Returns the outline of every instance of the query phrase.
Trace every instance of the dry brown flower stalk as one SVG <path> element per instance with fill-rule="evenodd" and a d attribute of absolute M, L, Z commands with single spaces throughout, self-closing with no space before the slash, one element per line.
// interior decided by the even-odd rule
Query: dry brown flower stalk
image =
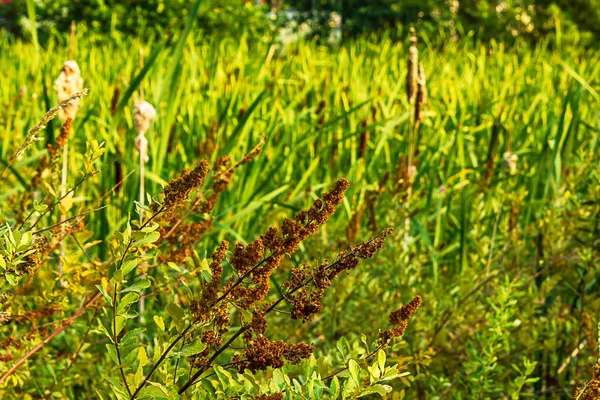
<path fill-rule="evenodd" d="M 48 144 L 47 149 L 50 155 L 53 159 L 59 155 L 59 151 L 65 146 L 68 140 L 69 135 L 72 130 L 72 125 L 73 119 L 67 118 L 61 127 L 59 136 L 57 137 L 54 145 Z"/>
<path fill-rule="evenodd" d="M 282 341 L 273 342 L 264 336 L 267 329 L 266 315 L 284 301 L 292 302 L 292 318 L 308 321 L 323 307 L 320 301 L 325 290 L 340 273 L 350 271 L 358 265 L 358 259 L 371 258 L 383 245 L 386 237 L 391 233 L 391 229 L 386 229 L 382 234 L 347 250 L 340 252 L 334 262 L 321 264 L 314 268 L 306 266 L 293 269 L 291 279 L 282 286 L 287 292 L 275 302 L 258 305 L 252 310 L 252 319 L 241 327 L 227 342 L 223 344 L 209 357 L 210 351 L 205 351 L 201 358 L 195 360 L 195 364 L 199 369 L 179 391 L 180 394 L 186 391 L 204 371 L 209 368 L 218 356 L 230 347 L 237 338 L 243 335 L 245 346 L 242 352 L 233 356 L 230 364 L 235 365 L 239 372 L 248 369 L 255 371 L 264 370 L 270 367 L 276 368 L 282 366 L 285 359 L 293 364 L 309 357 L 314 350 L 314 345 L 305 343 L 289 344 Z M 225 293 L 216 299 L 217 304 L 222 298 L 227 298 L 232 302 L 236 302 L 236 291 L 226 289 L 229 285 L 225 285 Z M 246 262 L 250 261 L 246 257 L 258 258 L 253 251 L 240 256 Z M 338 186 L 328 193 L 333 196 L 323 196 L 330 199 L 337 198 Z M 207 336 L 210 340 L 207 345 L 217 336 L 213 333 L 202 336 L 203 342 Z M 400 310 L 410 309 L 415 305 L 411 303 Z M 204 308 L 204 313 L 209 313 L 216 308 L 212 307 L 208 309 Z M 263 272 L 266 278 L 272 272 L 267 269 Z M 241 284 L 246 277 L 242 276 L 236 282 Z M 215 319 L 213 326 L 223 326 Z M 285 248 L 283 242 L 277 245 Z M 271 227 L 270 233 L 275 233 Z"/>
<path fill-rule="evenodd" d="M 384 347 L 388 345 L 393 338 L 403 336 L 408 325 L 408 323 L 413 314 L 418 310 L 422 302 L 422 297 L 417 295 L 407 304 L 402 306 L 398 309 L 391 312 L 389 317 L 392 328 L 380 332 L 380 338 L 379 340 L 380 346 Z"/>
<path fill-rule="evenodd" d="M 174 179 L 166 185 L 163 191 L 164 197 L 164 201 L 163 205 L 165 213 L 167 215 L 183 205 L 184 202 L 189 199 L 191 192 L 202 185 L 209 171 L 209 166 L 207 160 L 201 160 L 193 170 L 184 172 L 182 176 Z"/>
<path fill-rule="evenodd" d="M 182 264 L 187 263 L 188 257 L 192 256 L 193 252 L 192 247 L 213 224 L 214 218 L 210 217 L 221 193 L 228 188 L 235 169 L 252 161 L 261 153 L 266 138 L 262 137 L 260 142 L 250 151 L 243 156 L 235 165 L 229 156 L 221 157 L 216 161 L 212 169 L 212 182 L 210 187 L 204 194 L 199 194 L 197 199 L 185 212 L 182 208 L 162 218 L 161 237 L 172 245 L 172 250 L 162 256 L 161 261 L 172 261 Z M 203 216 L 200 221 L 188 223 L 183 223 L 193 212 Z"/>

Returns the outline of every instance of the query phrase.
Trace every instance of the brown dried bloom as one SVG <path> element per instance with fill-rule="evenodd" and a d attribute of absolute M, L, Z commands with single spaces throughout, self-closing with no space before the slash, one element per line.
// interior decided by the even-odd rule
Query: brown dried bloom
<path fill-rule="evenodd" d="M 192 191 L 196 189 L 202 185 L 209 171 L 209 166 L 207 160 L 201 160 L 193 170 L 184 172 L 183 176 L 174 179 L 166 185 L 163 191 L 164 197 L 164 208 L 167 213 L 171 212 L 183 204 L 189 197 Z"/>
<path fill-rule="evenodd" d="M 11 318 L 9 313 L 5 311 L 0 311 L 0 325 L 6 324 L 6 323 L 10 322 Z"/>
<path fill-rule="evenodd" d="M 407 304 L 400 307 L 399 309 L 395 310 L 390 313 L 390 322 L 393 326 L 391 329 L 380 332 L 380 336 L 379 340 L 381 346 L 387 346 L 392 338 L 403 336 L 408 324 L 408 322 L 412 316 L 420 306 L 422 302 L 421 296 L 417 295 Z"/>
<path fill-rule="evenodd" d="M 312 320 L 313 315 L 320 312 L 323 306 L 322 301 L 325 291 L 332 283 L 336 276 L 343 272 L 347 272 L 356 268 L 359 263 L 359 259 L 371 258 L 384 245 L 385 239 L 393 230 L 389 227 L 379 235 L 354 247 L 339 253 L 337 258 L 333 263 L 324 262 L 314 268 L 304 265 L 292 269 L 291 278 L 282 285 L 289 290 L 286 298 L 292 305 L 292 318 L 304 320 L 304 322 Z"/>
<path fill-rule="evenodd" d="M 211 282 L 205 284 L 204 289 L 199 300 L 192 303 L 192 312 L 197 322 L 206 322 L 210 316 L 210 312 L 212 307 L 216 301 L 218 296 L 218 292 L 221 282 L 223 270 L 222 263 L 225 258 L 229 244 L 224 240 L 212 255 L 212 261 L 209 266 L 212 274 L 212 278 Z"/>
<path fill-rule="evenodd" d="M 255 397 L 255 400 L 283 400 L 284 396 L 284 394 L 282 393 L 277 393 L 273 394 L 260 394 Z"/>
<path fill-rule="evenodd" d="M 175 247 L 172 251 L 162 254 L 160 258 L 161 262 L 173 261 L 179 264 L 186 264 L 187 260 L 193 253 L 193 246 L 213 224 L 214 218 L 209 216 L 215 208 L 220 194 L 228 188 L 235 170 L 239 166 L 249 162 L 260 153 L 264 138 L 255 148 L 243 156 L 241 160 L 234 164 L 229 156 L 220 157 L 216 160 L 212 170 L 212 183 L 206 194 L 199 194 L 191 206 L 186 210 L 181 209 L 163 216 L 164 223 L 161 229 L 161 236 Z M 196 222 L 184 223 L 185 218 L 195 212 L 203 218 Z"/>
<path fill-rule="evenodd" d="M 55 157 L 64 146 L 67 142 L 72 129 L 72 125 L 73 119 L 71 118 L 66 118 L 66 119 L 61 127 L 59 136 L 56 139 L 55 145 L 48 144 L 48 151 L 51 157 Z"/>
<path fill-rule="evenodd" d="M 297 364 L 303 359 L 309 358 L 315 349 L 314 345 L 310 345 L 305 343 L 292 344 L 288 344 L 281 340 L 274 342 L 269 340 L 267 337 L 260 335 L 248 343 L 244 351 L 245 360 L 238 360 L 236 367 L 240 373 L 247 369 L 253 372 L 265 370 L 270 367 L 275 368 L 281 368 L 284 364 L 284 358 L 293 364 Z"/>
<path fill-rule="evenodd" d="M 19 276 L 25 274 L 29 275 L 35 272 L 38 268 L 47 249 L 47 245 L 48 245 L 46 237 L 42 236 L 36 236 L 34 240 L 32 247 L 28 251 L 31 253 L 23 258 L 23 262 L 18 265 L 18 269 L 14 272 Z"/>

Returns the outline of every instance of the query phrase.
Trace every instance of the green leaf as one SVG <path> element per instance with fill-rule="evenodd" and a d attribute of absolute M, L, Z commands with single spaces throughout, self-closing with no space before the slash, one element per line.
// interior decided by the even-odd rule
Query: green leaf
<path fill-rule="evenodd" d="M 337 376 L 334 376 L 331 382 L 329 390 L 330 390 L 331 395 L 330 399 L 332 400 L 336 400 L 340 394 L 341 390 L 341 388 Z"/>
<path fill-rule="evenodd" d="M 146 386 L 140 391 L 140 392 L 138 396 L 140 398 L 149 397 L 153 399 L 158 398 L 167 398 L 168 394 L 165 389 L 157 386 L 152 385 L 155 383 L 151 382 L 147 382 L 150 384 Z"/>
<path fill-rule="evenodd" d="M 151 224 L 141 229 L 141 232 L 148 233 L 152 232 L 158 229 L 159 228 L 159 224 L 155 223 L 151 223 Z"/>
<path fill-rule="evenodd" d="M 128 222 L 125 230 L 123 233 L 123 245 L 127 245 L 131 239 L 131 235 L 132 231 L 130 223 Z"/>
<path fill-rule="evenodd" d="M 350 377 L 355 381 L 357 385 L 360 385 L 360 367 L 358 363 L 353 359 L 350 359 L 348 367 L 349 367 Z"/>
<path fill-rule="evenodd" d="M 125 334 L 123 338 L 120 341 L 121 345 L 124 345 L 133 344 L 129 342 L 134 342 L 138 340 L 138 336 L 143 332 L 147 330 L 144 328 L 136 328 L 132 330 L 131 330 Z"/>
<path fill-rule="evenodd" d="M 382 397 L 391 392 L 392 391 L 392 387 L 388 385 L 385 385 L 378 384 L 371 386 L 364 390 L 358 397 L 362 397 L 373 394 L 378 394 L 382 396 Z"/>
<path fill-rule="evenodd" d="M 31 242 L 32 234 L 30 231 L 27 231 L 22 234 L 18 248 L 20 250 L 22 250 L 28 247 L 30 247 L 29 246 Z"/>
<path fill-rule="evenodd" d="M 112 298 L 109 295 L 104 287 L 100 285 L 96 285 L 96 286 L 103 296 L 109 305 L 112 306 L 113 304 Z"/>
<path fill-rule="evenodd" d="M 378 362 L 379 370 L 383 372 L 385 369 L 386 357 L 386 353 L 381 349 L 380 349 L 377 354 L 377 358 Z"/>
<path fill-rule="evenodd" d="M 120 335 L 119 334 L 122 330 L 124 327 L 126 319 L 124 316 L 120 316 L 118 314 L 115 318 L 116 324 L 116 335 Z"/>
<path fill-rule="evenodd" d="M 346 338 L 342 337 L 337 341 L 336 345 L 337 349 L 341 352 L 342 357 L 346 357 L 349 354 L 351 349 L 349 344 Z"/>
<path fill-rule="evenodd" d="M 155 231 L 154 231 L 144 235 L 142 238 L 137 240 L 133 243 L 132 248 L 138 247 L 147 244 L 156 242 L 160 237 L 160 233 Z"/>
<path fill-rule="evenodd" d="M 183 309 L 182 309 L 176 304 L 172 302 L 166 306 L 166 310 L 169 315 L 176 321 L 174 322 L 178 322 L 181 320 L 185 317 L 185 313 Z"/>
<path fill-rule="evenodd" d="M 122 272 L 124 276 L 128 274 L 131 271 L 138 265 L 138 260 L 136 259 L 130 259 L 132 260 L 125 261 L 122 266 L 121 269 Z"/>
<path fill-rule="evenodd" d="M 142 290 L 147 288 L 151 286 L 151 283 L 149 279 L 145 278 L 140 280 L 139 280 L 129 286 L 124 288 L 125 289 L 120 290 L 120 293 L 135 292 L 141 292 Z"/>
<path fill-rule="evenodd" d="M 165 328 L 164 321 L 162 317 L 163 316 L 155 316 L 157 315 L 153 316 L 153 319 L 159 328 L 160 330 L 165 331 Z"/>
<path fill-rule="evenodd" d="M 18 282 L 16 278 L 13 274 L 9 273 L 7 273 L 6 272 L 5 277 L 8 283 L 12 286 L 16 286 Z"/>
<path fill-rule="evenodd" d="M 112 360 L 118 367 L 119 364 L 118 357 L 114 345 L 110 343 L 107 343 L 106 346 L 109 356 Z"/>
<path fill-rule="evenodd" d="M 119 314 L 121 314 L 128 310 L 129 306 L 133 303 L 137 302 L 140 296 L 136 293 L 129 293 L 122 297 L 118 303 L 117 312 Z"/>
<path fill-rule="evenodd" d="M 197 340 L 192 343 L 188 345 L 184 346 L 182 350 L 178 352 L 173 352 L 173 356 L 178 357 L 186 357 L 198 354 L 205 350 L 206 346 L 207 345 L 203 343 L 199 340 Z"/>

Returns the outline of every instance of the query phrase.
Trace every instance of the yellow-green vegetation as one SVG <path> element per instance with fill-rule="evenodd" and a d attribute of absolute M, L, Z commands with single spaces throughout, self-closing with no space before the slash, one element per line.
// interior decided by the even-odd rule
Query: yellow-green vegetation
<path fill-rule="evenodd" d="M 517 41 L 513 47 L 469 40 L 434 42 L 419 37 L 415 90 L 426 89 L 427 99 L 407 95 L 409 40 L 398 43 L 384 37 L 362 37 L 332 49 L 308 41 L 281 47 L 261 42 L 193 36 L 187 30 L 172 44 L 76 35 L 72 51 L 89 94 L 81 99 L 68 136 L 68 182 L 61 196 L 62 120 L 54 119 L 30 141 L 26 135 L 58 101 L 53 86 L 69 53 L 68 38 L 52 39 L 42 48 L 16 40 L 0 39 L 0 267 L 2 286 L 0 353 L 0 395 L 5 398 L 175 398 L 178 392 L 189 398 L 349 398 L 380 395 L 386 398 L 565 398 L 588 391 L 598 348 L 600 193 L 598 54 L 548 40 L 535 47 Z M 156 119 L 146 130 L 148 163 L 139 160 L 134 123 L 134 101 L 140 100 L 140 84 L 144 99 L 156 108 Z M 140 222 L 140 165 L 147 195 Z M 138 54 L 141 48 L 146 56 L 141 68 Z"/>

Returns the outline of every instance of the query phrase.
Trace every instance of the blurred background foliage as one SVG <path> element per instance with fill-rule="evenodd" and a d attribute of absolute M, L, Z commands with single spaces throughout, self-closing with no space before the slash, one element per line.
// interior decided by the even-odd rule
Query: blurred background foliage
<path fill-rule="evenodd" d="M 407 30 L 396 29 L 409 24 L 418 25 L 421 34 L 461 37 L 471 34 L 482 40 L 496 39 L 511 40 L 517 37 L 526 37 L 536 41 L 547 35 L 570 37 L 576 36 L 585 39 L 580 43 L 589 43 L 600 34 L 600 0 L 434 0 L 269 0 L 207 0 L 202 2 L 198 17 L 198 25 L 204 33 L 235 37 L 243 33 L 259 38 L 268 39 L 277 25 L 277 18 L 268 18 L 268 11 L 294 11 L 294 16 L 319 20 L 324 13 L 338 12 L 342 17 L 345 37 L 377 31 L 395 30 L 402 33 Z M 185 23 L 187 13 L 194 2 L 190 0 L 59 0 L 51 1 L 29 0 L 2 0 L 0 4 L 0 27 L 14 34 L 27 37 L 32 33 L 32 21 L 36 21 L 41 42 L 56 32 L 67 32 L 71 21 L 86 21 L 88 29 L 96 33 L 106 33 L 132 35 L 143 37 L 164 37 L 176 34 Z"/>

